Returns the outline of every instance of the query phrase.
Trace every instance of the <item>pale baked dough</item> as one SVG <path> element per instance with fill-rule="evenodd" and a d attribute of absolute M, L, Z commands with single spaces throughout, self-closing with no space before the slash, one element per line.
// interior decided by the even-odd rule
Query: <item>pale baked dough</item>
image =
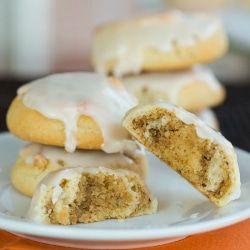
<path fill-rule="evenodd" d="M 138 99 L 139 103 L 144 104 L 150 103 L 159 100 L 164 100 L 188 110 L 192 112 L 199 112 L 204 109 L 218 105 L 225 99 L 225 91 L 223 86 L 221 85 L 210 71 L 204 68 L 197 68 L 198 70 L 194 69 L 186 70 L 181 72 L 163 73 L 151 73 L 125 77 L 122 80 L 126 89 Z"/>
<path fill-rule="evenodd" d="M 63 148 L 59 148 L 34 144 L 29 144 L 21 150 L 13 167 L 11 173 L 11 181 L 13 186 L 20 192 L 28 196 L 32 196 L 39 182 L 51 172 L 62 169 L 79 166 L 84 167 L 97 167 L 101 166 L 113 169 L 126 169 L 134 172 L 140 175 L 143 179 L 146 177 L 147 169 L 147 159 L 143 150 L 138 148 L 137 150 L 124 153 L 108 154 L 104 152 L 100 151 L 79 150 L 73 153 L 67 153 Z"/>
<path fill-rule="evenodd" d="M 59 146 L 64 147 L 65 139 L 64 125 L 61 121 L 48 118 L 36 111 L 26 107 L 23 103 L 20 97 L 16 97 L 12 103 L 8 111 L 7 118 L 7 126 L 11 133 L 22 139 L 26 141 L 48 145 Z M 103 144 L 103 138 L 102 133 L 98 125 L 95 120 L 90 117 L 83 115 L 81 115 L 78 121 L 77 140 L 77 148 L 84 149 L 101 149 L 101 145 Z"/>
<path fill-rule="evenodd" d="M 161 103 L 139 106 L 129 111 L 125 117 L 123 123 L 124 127 L 143 145 L 187 180 L 197 189 L 206 196 L 219 207 L 226 205 L 230 201 L 238 198 L 240 194 L 240 178 L 237 158 L 231 143 L 224 138 L 220 133 L 216 132 L 200 120 L 194 115 L 182 109 L 176 107 L 167 103 L 161 102 Z"/>
<path fill-rule="evenodd" d="M 182 13 L 174 11 L 170 11 L 158 15 L 114 22 L 102 25 L 97 29 L 94 37 L 92 57 L 93 64 L 96 71 L 106 73 L 111 73 L 118 76 L 145 71 L 153 72 L 158 71 L 174 70 L 186 68 L 199 63 L 208 63 L 222 56 L 228 48 L 226 35 L 220 22 L 215 17 L 204 14 L 200 14 Z"/>
<path fill-rule="evenodd" d="M 157 200 L 152 197 L 145 184 L 138 175 L 132 172 L 123 170 L 113 170 L 101 167 L 99 168 L 73 168 L 57 171 L 49 174 L 40 184 L 32 199 L 31 205 L 27 217 L 37 222 L 51 224 L 60 224 L 67 225 L 79 223 L 89 223 L 109 219 L 124 219 L 130 217 L 155 213 L 157 210 Z"/>

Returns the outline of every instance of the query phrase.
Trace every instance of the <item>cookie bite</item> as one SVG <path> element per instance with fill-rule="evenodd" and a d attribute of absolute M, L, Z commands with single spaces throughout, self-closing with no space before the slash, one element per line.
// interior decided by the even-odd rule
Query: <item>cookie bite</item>
<path fill-rule="evenodd" d="M 190 69 L 176 72 L 152 73 L 147 73 L 138 75 L 123 77 L 122 81 L 126 89 L 137 98 L 140 104 L 145 104 L 153 102 L 157 100 L 163 100 L 184 108 L 192 112 L 199 112 L 204 109 L 218 105 L 224 100 L 225 92 L 223 87 L 208 68 L 197 65 Z"/>
<path fill-rule="evenodd" d="M 149 192 L 145 184 L 137 174 L 126 170 L 113 170 L 102 167 L 96 168 L 80 168 L 70 168 L 63 170 L 53 172 L 43 179 L 32 199 L 31 205 L 27 217 L 30 219 L 41 223 L 69 225 L 79 223 L 87 223 L 111 219 L 123 219 L 136 216 L 155 213 L 157 209 L 157 201 Z"/>
<path fill-rule="evenodd" d="M 149 150 L 188 181 L 197 189 L 211 200 L 215 204 L 219 207 L 224 206 L 231 201 L 238 198 L 240 194 L 240 177 L 236 154 L 231 143 L 227 140 L 219 133 L 215 131 L 191 113 L 166 102 L 160 102 L 158 103 L 138 106 L 128 111 L 123 121 L 123 126 L 130 132 L 133 137 L 141 143 Z"/>
<path fill-rule="evenodd" d="M 108 78 L 103 75 L 95 73 L 68 73 L 51 75 L 34 81 L 18 89 L 18 94 L 12 103 L 8 111 L 7 118 L 7 124 L 10 132 L 22 139 L 28 141 L 41 144 L 64 147 L 69 152 L 73 152 L 77 149 L 85 149 L 102 150 L 109 153 L 118 152 L 124 147 L 123 143 L 129 138 L 128 133 L 122 127 L 120 123 L 123 116 L 127 110 L 135 105 L 135 100 L 128 94 L 119 81 L 113 78 Z"/>
<path fill-rule="evenodd" d="M 95 33 L 93 42 L 92 57 L 93 64 L 96 71 L 117 76 L 121 76 L 129 74 L 136 74 L 143 71 L 147 71 L 151 72 L 160 71 L 178 70 L 190 67 L 195 64 L 207 63 L 216 59 L 223 55 L 227 48 L 227 39 L 223 28 L 219 20 L 215 17 L 211 15 L 203 13 L 199 13 L 183 12 L 170 10 L 163 13 L 121 21 L 111 22 L 98 27 Z"/>
<path fill-rule="evenodd" d="M 60 170 L 72 167 L 78 167 L 80 166 L 84 168 L 101 166 L 112 169 L 124 169 L 132 171 L 140 176 L 144 181 L 147 171 L 147 159 L 144 150 L 138 144 L 134 144 L 135 148 L 128 149 L 123 152 L 112 153 L 108 154 L 100 150 L 78 150 L 73 153 L 69 153 L 62 148 L 59 147 L 47 146 L 39 144 L 29 144 L 21 150 L 13 167 L 11 173 L 11 182 L 15 189 L 24 194 L 31 197 L 34 193 L 39 183 L 46 176 L 53 171 Z"/>

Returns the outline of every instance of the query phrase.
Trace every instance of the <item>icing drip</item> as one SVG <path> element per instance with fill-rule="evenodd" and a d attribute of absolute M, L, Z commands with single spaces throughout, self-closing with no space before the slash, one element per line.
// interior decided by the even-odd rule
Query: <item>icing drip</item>
<path fill-rule="evenodd" d="M 80 116 L 84 115 L 92 117 L 98 124 L 102 131 L 104 142 L 101 149 L 109 153 L 121 151 L 128 137 L 128 133 L 121 127 L 121 120 L 126 111 L 136 104 L 132 98 L 125 90 L 119 82 L 113 81 L 101 74 L 89 73 L 65 73 L 52 75 L 32 82 L 22 87 L 18 90 L 18 94 L 22 99 L 24 105 L 39 112 L 50 119 L 56 119 L 62 121 L 65 127 L 65 147 L 66 151 L 71 152 L 75 151 L 77 144 L 76 133 L 77 135 L 77 123 Z"/>
<path fill-rule="evenodd" d="M 33 160 L 37 155 L 41 155 L 47 159 L 53 164 L 58 164 L 58 162 L 62 162 L 65 167 L 86 167 L 99 166 L 103 165 L 105 166 L 108 164 L 115 163 L 132 164 L 135 162 L 131 158 L 123 154 L 119 153 L 112 153 L 108 154 L 100 150 L 77 150 L 73 153 L 69 153 L 62 149 L 58 147 L 46 146 L 39 144 L 32 144 L 25 146 L 24 151 L 30 150 L 28 156 L 26 159 L 26 164 L 32 164 Z M 136 154 L 144 154 L 139 149 L 133 153 Z"/>

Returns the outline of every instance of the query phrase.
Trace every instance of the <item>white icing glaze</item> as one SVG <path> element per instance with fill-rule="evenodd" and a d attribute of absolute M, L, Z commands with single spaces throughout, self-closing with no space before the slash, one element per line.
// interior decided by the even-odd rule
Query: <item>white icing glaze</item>
<path fill-rule="evenodd" d="M 203 139 L 207 139 L 219 145 L 225 153 L 226 155 L 230 156 L 233 162 L 234 171 L 236 176 L 236 180 L 235 185 L 233 192 L 229 198 L 228 202 L 235 199 L 239 198 L 240 194 L 240 176 L 237 158 L 236 154 L 232 145 L 222 134 L 216 131 L 208 126 L 201 120 L 198 117 L 191 113 L 183 109 L 169 103 L 165 102 L 158 102 L 154 105 L 161 107 L 162 107 L 173 113 L 183 122 L 187 124 L 194 124 L 196 129 L 197 136 L 198 136 Z"/>
<path fill-rule="evenodd" d="M 60 170 L 54 171 L 50 173 L 42 180 L 37 189 L 39 190 L 39 186 L 42 185 L 48 187 L 55 187 L 60 185 L 63 180 L 72 180 L 80 176 L 80 174 L 84 171 L 88 171 L 89 168 L 79 167 L 75 167 L 77 168 L 68 168 Z"/>
<path fill-rule="evenodd" d="M 56 185 L 53 190 L 52 197 L 52 203 L 54 204 L 58 201 L 61 194 L 62 194 L 63 190 L 60 185 Z"/>
<path fill-rule="evenodd" d="M 64 180 L 73 180 L 73 179 L 78 177 L 83 173 L 87 173 L 94 174 L 103 173 L 107 175 L 122 176 L 133 175 L 131 176 L 136 176 L 138 175 L 134 172 L 123 169 L 115 169 L 115 170 L 100 166 L 98 167 L 80 167 L 68 168 L 60 170 L 55 171 L 50 173 L 42 180 L 37 189 L 39 190 L 41 186 L 51 187 L 55 188 L 55 187 L 60 185 L 63 179 Z"/>
<path fill-rule="evenodd" d="M 29 149 L 30 153 L 26 159 L 26 164 L 31 164 L 36 156 L 37 155 L 42 155 L 52 163 L 56 164 L 60 161 L 63 161 L 66 167 L 93 167 L 104 165 L 111 163 L 117 163 L 132 164 L 135 162 L 131 158 L 121 153 L 112 153 L 108 154 L 100 150 L 78 150 L 73 153 L 68 153 L 63 149 L 58 147 L 46 146 L 39 144 L 29 144 L 24 150 Z M 140 152 L 139 149 L 134 153 Z"/>
<path fill-rule="evenodd" d="M 118 152 L 122 150 L 123 145 L 128 137 L 128 133 L 120 125 L 122 117 L 128 109 L 135 105 L 135 102 L 132 98 L 119 83 L 114 83 L 104 76 L 100 74 L 90 73 L 66 73 L 62 74 L 56 74 L 32 82 L 22 87 L 18 90 L 18 94 L 22 99 L 24 105 L 41 113 L 45 116 L 52 119 L 57 119 L 63 122 L 65 126 L 65 148 L 68 152 L 72 152 L 76 149 L 77 143 L 76 138 L 77 126 L 77 122 L 80 115 L 86 115 L 92 117 L 100 126 L 104 138 L 104 142 L 102 149 L 106 152 Z"/>
<path fill-rule="evenodd" d="M 116 168 L 116 166 L 120 168 L 128 169 L 137 173 L 143 178 L 145 178 L 147 173 L 147 160 L 145 152 L 143 147 L 138 144 L 133 143 L 133 147 L 128 149 L 124 148 L 122 153 L 106 153 L 100 150 L 77 150 L 73 153 L 68 153 L 62 148 L 37 144 L 29 144 L 20 152 L 24 154 L 25 158 L 24 160 L 26 164 L 32 164 L 37 157 L 41 157 L 47 159 L 53 165 L 63 164 L 63 168 L 74 167 L 97 167 L 102 166 L 110 168 Z M 135 145 L 137 148 L 135 149 Z"/>
<path fill-rule="evenodd" d="M 150 73 L 133 76 L 123 77 L 122 81 L 129 92 L 133 94 L 140 92 L 145 88 L 147 88 L 149 92 L 152 90 L 158 91 L 165 94 L 167 98 L 167 101 L 172 103 L 177 104 L 180 92 L 183 87 L 187 85 L 192 84 L 196 82 L 200 82 L 209 86 L 213 91 L 217 91 L 221 90 L 221 85 L 217 80 L 214 75 L 208 68 L 199 65 L 195 65 L 192 69 L 186 70 L 179 72 L 155 73 Z"/>
<path fill-rule="evenodd" d="M 198 13 L 183 13 L 176 11 L 170 11 L 159 15 L 136 19 L 127 21 L 123 21 L 111 23 L 99 28 L 96 33 L 93 48 L 93 59 L 97 72 L 105 72 L 105 64 L 111 60 L 116 60 L 116 64 L 114 70 L 114 75 L 119 76 L 129 73 L 138 73 L 141 69 L 143 61 L 143 51 L 148 48 L 152 48 L 164 52 L 173 50 L 176 43 L 180 46 L 189 46 L 196 45 L 199 40 L 205 40 L 221 29 L 222 29 L 220 21 L 211 15 Z"/>

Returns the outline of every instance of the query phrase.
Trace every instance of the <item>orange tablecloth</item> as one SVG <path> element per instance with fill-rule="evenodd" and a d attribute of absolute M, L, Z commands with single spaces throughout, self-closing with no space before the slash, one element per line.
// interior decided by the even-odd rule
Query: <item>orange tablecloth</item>
<path fill-rule="evenodd" d="M 152 250 L 189 250 L 198 250 L 202 249 L 211 250 L 249 250 L 250 248 L 250 219 L 245 221 L 229 227 L 211 232 L 189 237 L 183 240 L 173 243 L 165 245 L 149 248 L 142 248 L 141 250 L 149 249 Z M 73 248 L 66 248 L 62 247 L 43 244 L 21 238 L 0 230 L 0 249 L 17 250 L 35 250 L 39 249 L 48 250 L 70 249 L 73 250 Z"/>

